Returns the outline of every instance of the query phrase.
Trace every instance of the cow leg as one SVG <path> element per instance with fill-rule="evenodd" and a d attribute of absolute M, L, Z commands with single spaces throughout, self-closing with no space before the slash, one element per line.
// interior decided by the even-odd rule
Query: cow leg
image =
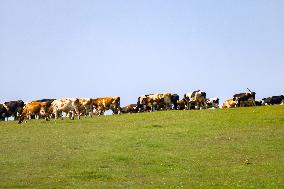
<path fill-rule="evenodd" d="M 74 120 L 75 112 L 73 111 L 70 112 L 71 114 L 70 113 L 71 117 L 69 116 L 71 120 Z"/>

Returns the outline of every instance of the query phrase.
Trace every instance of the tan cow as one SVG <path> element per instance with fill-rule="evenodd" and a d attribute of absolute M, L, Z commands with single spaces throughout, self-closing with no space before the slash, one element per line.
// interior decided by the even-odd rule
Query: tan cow
<path fill-rule="evenodd" d="M 224 100 L 222 107 L 222 109 L 227 108 L 232 108 L 237 106 L 237 102 L 232 99 L 230 99 L 225 101 Z"/>

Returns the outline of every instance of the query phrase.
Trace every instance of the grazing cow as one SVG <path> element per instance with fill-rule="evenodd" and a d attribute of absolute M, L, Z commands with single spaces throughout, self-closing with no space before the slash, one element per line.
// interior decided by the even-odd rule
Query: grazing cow
<path fill-rule="evenodd" d="M 6 113 L 7 115 L 7 110 L 3 104 L 0 104 L 0 121 L 5 121 Z"/>
<path fill-rule="evenodd" d="M 283 103 L 284 99 L 284 95 L 279 95 L 281 96 L 274 96 L 266 98 L 264 98 L 262 99 L 264 104 L 267 105 L 272 105 L 279 104 Z"/>
<path fill-rule="evenodd" d="M 206 108 L 206 93 L 204 91 L 198 90 L 197 91 L 189 92 L 184 95 L 184 99 L 186 100 L 187 105 L 187 109 L 191 109 L 193 108 L 194 108 L 194 110 L 196 105 L 197 109 Z"/>
<path fill-rule="evenodd" d="M 255 106 L 255 94 L 257 93 L 253 92 L 248 92 L 250 93 L 242 93 L 236 94 L 233 96 L 233 100 L 237 102 L 237 107 L 244 107 L 251 106 Z"/>
<path fill-rule="evenodd" d="M 48 111 L 47 113 L 48 107 L 48 103 L 46 102 L 41 102 L 33 101 L 28 103 L 24 106 L 24 107 L 19 120 L 19 123 L 23 123 L 22 122 L 25 118 L 30 119 L 34 116 L 37 118 L 41 118 L 39 117 L 41 116 L 45 117 L 46 121 L 48 118 Z"/>
<path fill-rule="evenodd" d="M 119 114 L 120 112 L 120 97 L 103 97 L 105 98 L 100 98 L 92 99 L 92 101 L 93 107 L 97 114 L 100 115 L 104 115 L 104 112 L 107 110 L 112 110 L 113 112 L 113 114 Z"/>
<path fill-rule="evenodd" d="M 207 108 L 219 108 L 219 98 L 215 97 L 216 98 L 212 98 L 206 99 Z"/>
<path fill-rule="evenodd" d="M 20 115 L 22 111 L 24 106 L 24 102 L 22 100 L 18 100 L 16 101 L 12 101 L 6 102 L 3 104 L 7 111 L 6 115 L 7 121 L 9 117 L 13 116 L 15 120 L 16 120 L 19 115 Z"/>
<path fill-rule="evenodd" d="M 171 109 L 172 103 L 172 97 L 171 93 L 160 93 L 156 94 L 153 94 L 141 96 L 138 98 L 138 102 L 137 104 L 140 112 L 141 111 L 145 111 L 150 110 L 150 111 L 166 109 Z"/>
<path fill-rule="evenodd" d="M 121 109 L 121 113 L 137 113 L 138 112 L 138 108 L 137 104 L 130 104 L 122 108 Z"/>
<path fill-rule="evenodd" d="M 63 111 L 67 116 L 68 114 L 71 119 L 74 119 L 75 115 L 75 113 L 78 117 L 79 120 L 80 118 L 80 114 L 79 110 L 80 106 L 80 102 L 78 98 L 66 98 L 62 99 L 57 99 L 52 102 L 48 112 L 54 114 L 56 120 L 60 115 L 61 119 L 63 119 L 62 115 Z"/>
<path fill-rule="evenodd" d="M 177 94 L 172 94 L 171 97 L 171 101 L 173 105 L 172 109 L 173 108 L 175 110 L 177 110 L 178 103 L 179 99 L 179 95 Z"/>
<path fill-rule="evenodd" d="M 185 99 L 182 99 L 178 101 L 177 104 L 177 110 L 184 110 L 188 107 L 186 107 L 186 103 L 187 103 Z"/>
<path fill-rule="evenodd" d="M 93 103 L 91 98 L 79 98 L 79 105 L 80 103 L 79 110 L 80 114 L 84 115 L 86 117 L 88 115 L 92 117 L 93 111 Z"/>
<path fill-rule="evenodd" d="M 231 99 L 225 101 L 224 102 L 222 106 L 223 110 L 225 108 L 232 108 L 237 106 L 237 102 L 235 100 Z"/>

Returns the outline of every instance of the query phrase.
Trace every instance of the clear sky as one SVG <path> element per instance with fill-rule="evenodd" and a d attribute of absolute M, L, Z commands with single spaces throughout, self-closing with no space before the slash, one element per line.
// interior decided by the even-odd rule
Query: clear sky
<path fill-rule="evenodd" d="M 181 97 L 186 92 L 198 89 L 206 91 L 208 97 L 220 97 L 221 101 L 231 98 L 233 94 L 246 91 L 247 87 L 256 92 L 258 99 L 268 96 L 284 94 L 284 0 L 240 0 L 236 1 L 226 0 L 126 0 L 13 0 L 0 0 L 0 54 L 1 86 L 0 101 L 19 99 L 26 101 L 45 98 L 86 97 L 121 96 L 122 105 L 130 103 L 136 103 L 138 96 L 149 93 L 167 92 L 178 93 Z"/>

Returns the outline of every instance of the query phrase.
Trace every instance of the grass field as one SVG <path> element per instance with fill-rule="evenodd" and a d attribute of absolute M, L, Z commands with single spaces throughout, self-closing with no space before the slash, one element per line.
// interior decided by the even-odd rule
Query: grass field
<path fill-rule="evenodd" d="M 187 111 L 172 111 L 96 117 L 73 121 L 69 120 L 52 120 L 48 122 L 41 120 L 33 120 L 20 125 L 12 121 L 0 123 L 0 188 L 138 188 L 284 188 L 284 106 L 261 107 L 215 110 Z"/>

